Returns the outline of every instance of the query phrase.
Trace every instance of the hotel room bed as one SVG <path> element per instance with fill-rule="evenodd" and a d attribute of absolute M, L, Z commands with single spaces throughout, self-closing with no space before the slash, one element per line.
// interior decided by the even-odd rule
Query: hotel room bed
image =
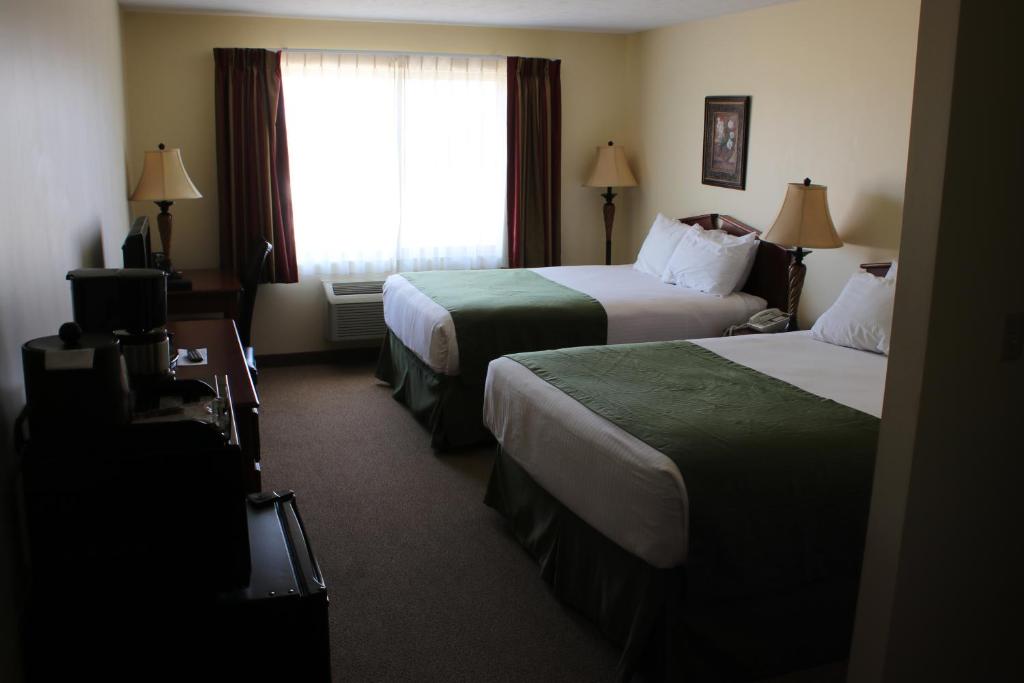
<path fill-rule="evenodd" d="M 611 540 L 656 567 L 673 567 L 685 562 L 687 543 L 687 492 L 680 471 L 669 458 L 640 439 L 598 415 L 515 360 L 505 357 L 492 362 L 485 391 L 484 420 L 504 450 L 540 485 Z M 790 333 L 693 340 L 695 344 L 724 358 L 872 416 L 880 417 L 887 357 L 812 340 L 809 332 Z"/>
<path fill-rule="evenodd" d="M 766 307 L 789 308 L 787 269 L 788 253 L 773 244 L 761 243 L 744 288 L 722 298 L 666 283 L 628 266 L 576 266 L 504 271 L 463 271 L 402 274 L 389 277 L 384 287 L 384 310 L 387 333 L 378 365 L 377 377 L 393 386 L 394 393 L 430 431 L 434 448 L 443 449 L 476 444 L 491 439 L 480 418 L 487 362 L 509 353 L 587 345 L 711 337 Z M 683 223 L 718 228 L 739 236 L 757 231 L 729 217 L 711 214 L 680 219 Z"/>
<path fill-rule="evenodd" d="M 614 344 L 717 336 L 730 325 L 746 321 L 750 316 L 766 307 L 766 299 L 741 291 L 723 298 L 665 283 L 628 265 L 610 266 L 597 265 L 536 268 L 528 270 L 549 280 L 587 295 L 599 302 L 607 317 L 606 344 Z M 386 280 L 384 314 L 389 330 L 411 351 L 434 371 L 448 375 L 460 375 L 458 340 L 454 323 L 450 312 L 425 294 L 403 275 L 392 275 Z"/>
<path fill-rule="evenodd" d="M 850 638 L 886 367 L 886 357 L 816 341 L 806 332 L 674 342 L 583 348 L 524 354 L 494 360 L 488 374 L 483 417 L 500 445 L 485 501 L 509 519 L 514 534 L 541 564 L 542 575 L 559 598 L 594 620 L 608 637 L 624 647 L 619 673 L 624 680 L 637 668 L 667 680 L 698 678 L 752 679 L 842 658 Z"/>

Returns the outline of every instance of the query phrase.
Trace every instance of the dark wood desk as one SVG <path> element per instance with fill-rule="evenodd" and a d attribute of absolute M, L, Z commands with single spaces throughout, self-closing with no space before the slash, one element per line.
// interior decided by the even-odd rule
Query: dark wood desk
<path fill-rule="evenodd" d="M 234 321 L 229 319 L 208 319 L 172 321 L 168 323 L 168 329 L 173 335 L 172 348 L 206 348 L 208 352 L 208 361 L 206 365 L 177 367 L 176 376 L 185 379 L 201 379 L 213 384 L 213 377 L 227 375 L 234 407 L 236 425 L 240 446 L 247 463 L 252 463 L 252 472 L 246 488 L 251 492 L 258 492 L 261 486 L 259 424 L 259 399 L 249 373 Z"/>
<path fill-rule="evenodd" d="M 191 314 L 199 314 L 220 313 L 226 318 L 237 320 L 241 285 L 237 276 L 231 272 L 214 269 L 181 270 L 182 277 L 192 282 L 191 290 L 168 290 L 168 313 L 179 318 Z"/>

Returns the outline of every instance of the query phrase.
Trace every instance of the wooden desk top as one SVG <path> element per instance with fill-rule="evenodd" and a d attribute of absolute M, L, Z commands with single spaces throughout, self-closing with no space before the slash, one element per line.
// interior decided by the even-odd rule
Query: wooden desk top
<path fill-rule="evenodd" d="M 234 321 L 230 319 L 210 319 L 206 320 L 185 320 L 168 322 L 168 330 L 173 333 L 172 348 L 208 348 L 208 364 L 199 366 L 178 366 L 176 373 L 179 378 L 205 380 L 212 384 L 214 375 L 228 375 L 233 399 L 236 406 L 242 408 L 255 408 L 259 406 L 259 401 L 249 373 Z"/>
<path fill-rule="evenodd" d="M 192 288 L 188 290 L 168 290 L 168 296 L 178 296 L 196 293 L 236 293 L 242 288 L 239 279 L 233 272 L 216 269 L 187 269 L 181 271 L 182 277 L 192 282 Z"/>

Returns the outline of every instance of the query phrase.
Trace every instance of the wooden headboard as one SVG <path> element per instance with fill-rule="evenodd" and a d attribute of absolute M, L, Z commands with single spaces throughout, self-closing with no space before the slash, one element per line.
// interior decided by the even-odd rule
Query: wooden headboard
<path fill-rule="evenodd" d="M 885 277 L 890 269 L 892 264 L 889 262 L 878 262 L 874 263 L 868 263 L 860 264 L 861 268 L 869 273 L 878 277 Z"/>
<path fill-rule="evenodd" d="M 741 291 L 766 299 L 768 308 L 777 308 L 792 314 L 799 297 L 799 292 L 794 301 L 790 301 L 789 286 L 789 276 L 790 254 L 785 248 L 759 240 L 759 247 L 749 276 Z M 678 219 L 690 225 L 698 225 L 705 229 L 720 229 L 733 235 L 740 236 L 752 233 L 760 237 L 760 231 L 730 216 L 717 214 L 706 214 Z"/>

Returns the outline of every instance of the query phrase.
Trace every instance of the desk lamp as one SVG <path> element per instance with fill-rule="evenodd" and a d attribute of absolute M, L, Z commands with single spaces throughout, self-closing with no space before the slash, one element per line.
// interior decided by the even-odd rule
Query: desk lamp
<path fill-rule="evenodd" d="M 134 201 L 153 200 L 160 209 L 157 221 L 163 250 L 166 257 L 167 269 L 173 273 L 171 262 L 172 215 L 169 210 L 174 200 L 198 198 L 202 196 L 189 177 L 183 165 L 180 148 L 166 149 L 164 144 L 160 142 L 158 150 L 145 151 L 143 172 L 138 184 L 130 198 Z"/>

